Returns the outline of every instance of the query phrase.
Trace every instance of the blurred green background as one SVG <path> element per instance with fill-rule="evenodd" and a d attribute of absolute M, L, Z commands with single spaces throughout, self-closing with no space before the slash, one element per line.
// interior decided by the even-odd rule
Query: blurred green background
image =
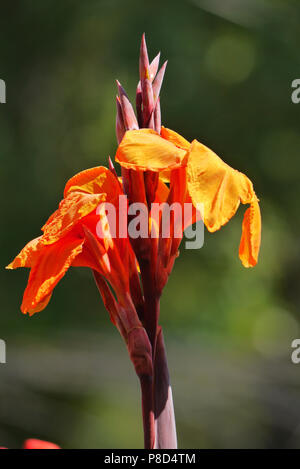
<path fill-rule="evenodd" d="M 298 1 L 232 0 L 151 1 L 93 0 L 85 1 L 17 1 L 0 3 L 0 76 L 7 84 L 7 104 L 0 104 L 0 184 L 2 193 L 1 266 L 6 266 L 27 241 L 39 235 L 40 228 L 61 199 L 65 181 L 78 171 L 107 162 L 107 156 L 115 154 L 115 78 L 119 79 L 133 99 L 138 76 L 138 56 L 141 34 L 145 31 L 151 58 L 160 50 L 169 63 L 161 97 L 163 123 L 190 139 L 196 138 L 211 147 L 228 163 L 250 176 L 261 202 L 263 233 L 260 261 L 256 269 L 244 270 L 237 256 L 244 206 L 228 225 L 213 235 L 206 232 L 204 247 L 198 251 L 182 251 L 162 298 L 161 323 L 164 327 L 176 410 L 180 448 L 300 448 L 300 366 L 291 363 L 291 340 L 300 336 L 299 293 L 300 270 L 299 215 L 300 134 L 299 129 L 300 106 L 291 102 L 291 81 L 300 77 L 299 35 L 300 6 Z M 72 269 L 58 286 L 47 309 L 31 318 L 23 316 L 19 309 L 28 274 L 26 270 L 12 272 L 1 269 L 0 337 L 7 342 L 7 365 L 0 365 L 0 445 L 19 448 L 26 437 L 37 437 L 53 441 L 66 448 L 104 448 L 143 447 L 139 387 L 124 345 L 108 318 L 88 269 Z"/>

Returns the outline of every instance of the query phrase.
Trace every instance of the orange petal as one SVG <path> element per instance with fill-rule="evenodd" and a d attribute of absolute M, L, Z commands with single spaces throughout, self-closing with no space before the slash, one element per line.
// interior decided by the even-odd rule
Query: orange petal
<path fill-rule="evenodd" d="M 170 190 L 166 184 L 159 179 L 157 189 L 155 195 L 154 203 L 157 204 L 165 203 L 167 201 L 169 194 Z M 159 230 L 159 220 L 152 216 L 152 211 L 150 214 L 150 230 L 156 230 L 154 231 L 158 236 Z"/>
<path fill-rule="evenodd" d="M 261 218 L 259 205 L 257 200 L 254 200 L 246 211 L 244 216 L 242 228 L 242 235 L 240 243 L 239 252 L 239 256 L 242 262 L 245 267 L 254 267 L 257 263 L 260 246 L 261 238 Z"/>
<path fill-rule="evenodd" d="M 21 267 L 31 267 L 31 266 L 36 258 L 39 251 L 40 251 L 41 247 L 41 242 L 40 242 L 42 237 L 38 237 L 29 242 L 21 251 L 16 257 L 6 268 L 7 269 L 15 269 Z"/>
<path fill-rule="evenodd" d="M 166 183 L 169 183 L 171 178 L 171 171 L 169 170 L 162 170 L 164 171 L 160 172 L 159 177 L 161 180 L 162 181 Z"/>
<path fill-rule="evenodd" d="M 167 199 L 169 194 L 169 189 L 167 185 L 159 179 L 159 180 L 155 196 L 155 200 L 154 201 L 155 203 L 159 203 L 166 202 Z"/>
<path fill-rule="evenodd" d="M 185 164 L 184 159 L 186 151 L 177 147 L 172 143 L 167 141 L 152 129 L 128 130 L 118 148 L 116 155 L 116 160 L 125 168 L 144 171 L 148 170 L 157 171 L 161 171 L 167 169 L 173 169 Z"/>
<path fill-rule="evenodd" d="M 78 222 L 97 208 L 100 203 L 105 201 L 107 196 L 106 194 L 87 194 L 79 192 L 72 192 L 67 195 L 67 197 L 61 201 L 59 208 L 49 219 L 42 229 L 44 233 L 42 240 L 44 244 L 51 244 L 57 241 L 71 231 Z"/>
<path fill-rule="evenodd" d="M 198 203 L 203 205 L 203 215 L 205 224 L 209 231 L 214 232 L 229 221 L 236 212 L 241 201 L 244 204 L 250 203 L 255 207 L 255 216 L 251 216 L 251 232 L 255 233 L 255 238 L 244 234 L 242 245 L 246 246 L 248 237 L 250 240 L 248 257 L 246 261 L 246 248 L 242 246 L 242 261 L 244 265 L 252 265 L 257 257 L 259 249 L 260 233 L 260 220 L 259 209 L 256 196 L 251 181 L 242 173 L 235 170 L 222 161 L 215 153 L 205 146 L 195 140 L 192 143 L 188 158 L 187 171 L 187 176 L 188 190 L 194 205 Z M 246 226 L 250 225 L 246 220 L 244 231 L 246 233 Z M 253 207 L 250 214 L 254 211 Z M 254 249 L 255 253 L 251 251 Z"/>
<path fill-rule="evenodd" d="M 85 240 L 69 236 L 54 244 L 45 246 L 41 249 L 31 269 L 27 286 L 23 298 L 21 309 L 24 314 L 28 313 L 31 315 L 45 308 L 49 301 L 54 288 L 62 277 L 63 277 L 77 255 L 82 251 L 82 246 Z"/>
<path fill-rule="evenodd" d="M 122 260 L 120 257 L 119 251 L 117 247 L 118 241 L 117 239 L 114 240 L 111 248 L 106 251 L 103 245 L 93 232 L 89 230 L 87 226 L 83 226 L 87 246 L 91 253 L 98 261 L 98 266 L 97 271 L 101 273 L 112 286 L 116 293 L 121 295 L 129 291 L 129 284 L 127 271 L 124 264 L 124 257 Z M 127 243 L 129 243 L 127 238 Z"/>
<path fill-rule="evenodd" d="M 83 246 L 82 252 L 77 255 L 72 263 L 72 267 L 87 267 L 92 269 L 93 270 L 99 270 L 99 262 L 97 262 L 97 260 L 92 254 L 88 248 L 84 245 Z"/>
<path fill-rule="evenodd" d="M 89 169 L 88 169 L 77 174 L 70 179 L 67 183 L 65 187 L 64 194 L 65 199 L 70 192 L 83 192 L 91 194 L 95 194 L 106 193 L 108 196 L 108 198 L 115 198 L 116 195 L 120 193 L 120 189 L 117 178 L 113 174 L 110 170 L 104 167 L 101 166 Z"/>
<path fill-rule="evenodd" d="M 161 134 L 161 137 L 167 140 L 172 143 L 179 148 L 186 150 L 188 150 L 190 146 L 190 142 L 189 142 L 183 137 L 179 134 L 172 130 L 164 127 L 162 125 L 160 136 Z"/>

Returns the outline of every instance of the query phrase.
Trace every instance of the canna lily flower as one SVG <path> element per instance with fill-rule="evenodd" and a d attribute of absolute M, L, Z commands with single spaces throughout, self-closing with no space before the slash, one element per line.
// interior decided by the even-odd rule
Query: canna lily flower
<path fill-rule="evenodd" d="M 196 140 L 191 143 L 177 133 L 161 125 L 160 92 L 167 62 L 159 69 L 160 53 L 150 63 L 144 35 L 141 44 L 139 66 L 139 80 L 136 92 L 136 114 L 124 89 L 118 81 L 116 128 L 118 147 L 115 160 L 121 165 L 122 177 L 118 177 L 111 159 L 108 169 L 101 166 L 83 171 L 70 179 L 65 186 L 64 197 L 59 206 L 42 228 L 43 234 L 28 243 L 7 268 L 29 267 L 30 273 L 21 308 L 22 312 L 31 315 L 46 308 L 55 287 L 70 267 L 82 266 L 92 269 L 97 286 L 110 317 L 124 339 L 141 385 L 144 437 L 145 449 L 177 448 L 176 428 L 172 396 L 163 333 L 159 324 L 160 300 L 163 289 L 174 266 L 184 229 L 201 218 L 209 231 L 213 232 L 219 229 L 233 217 L 241 203 L 250 205 L 244 216 L 239 254 L 244 267 L 253 267 L 257 262 L 260 245 L 261 220 L 258 201 L 251 182 L 246 176 L 227 165 L 211 150 Z M 156 216 L 152 203 L 164 204 L 166 212 L 175 203 L 182 207 L 187 203 L 192 204 L 192 210 L 187 219 L 182 220 L 173 212 L 171 217 L 168 236 L 163 236 L 162 223 L 164 212 Z M 137 202 L 147 209 L 146 226 L 149 235 L 145 238 L 132 236 L 128 227 L 131 220 L 130 205 Z M 112 224 L 108 214 L 108 206 L 114 207 L 116 226 Z M 120 199 L 123 195 L 127 197 L 126 205 L 120 206 Z M 125 229 L 125 236 L 119 236 L 120 228 Z"/>
<path fill-rule="evenodd" d="M 143 309 L 143 298 L 139 279 L 138 266 L 128 236 L 123 238 L 117 237 L 111 231 L 111 226 L 105 212 L 106 203 L 113 205 L 116 211 L 116 221 L 122 220 L 122 216 L 119 212 L 119 197 L 123 194 L 120 183 L 113 171 L 101 166 L 86 170 L 72 177 L 65 186 L 64 197 L 57 211 L 52 214 L 42 229 L 43 235 L 29 242 L 6 269 L 25 267 L 31 268 L 21 307 L 22 313 L 31 315 L 44 309 L 49 302 L 54 288 L 71 266 L 88 267 L 93 270 L 95 280 L 111 320 L 118 329 L 127 344 L 129 354 L 138 376 L 142 377 L 152 374 L 151 345 L 137 311 Z M 115 297 L 110 289 L 114 289 Z M 126 206 L 124 216 L 127 210 Z"/>
<path fill-rule="evenodd" d="M 195 207 L 199 204 L 203 204 L 203 220 L 207 228 L 211 232 L 218 230 L 234 216 L 240 204 L 250 204 L 244 216 L 239 252 L 239 257 L 245 267 L 252 267 L 256 265 L 259 253 L 261 234 L 261 220 L 258 199 L 254 191 L 251 181 L 242 173 L 232 168 L 224 162 L 209 148 L 195 140 L 191 144 L 181 136 L 172 130 L 162 127 L 160 136 L 156 131 L 149 129 L 130 130 L 126 132 L 117 150 L 116 159 L 124 168 L 139 171 L 149 171 L 157 172 L 164 181 L 170 182 L 173 173 L 181 167 L 185 174 L 183 183 L 186 187 L 186 201 L 191 200 Z"/>
<path fill-rule="evenodd" d="M 106 202 L 113 204 L 118 209 L 119 197 L 122 193 L 119 181 L 111 171 L 101 166 L 81 172 L 70 179 L 65 186 L 64 197 L 57 211 L 52 214 L 42 229 L 43 235 L 29 242 L 7 268 L 12 269 L 20 267 L 27 267 L 31 269 L 21 308 L 22 312 L 31 315 L 44 309 L 50 300 L 54 288 L 71 266 L 89 267 L 107 279 L 114 289 L 119 299 L 123 300 L 130 290 L 130 282 L 137 273 L 134 257 L 128 238 L 122 239 L 112 237 L 109 231 L 109 227 L 105 215 L 101 218 L 96 212 L 101 203 L 104 208 Z M 104 232 L 99 239 L 99 233 L 95 233 L 97 228 Z M 128 270 L 131 275 L 127 275 Z"/>

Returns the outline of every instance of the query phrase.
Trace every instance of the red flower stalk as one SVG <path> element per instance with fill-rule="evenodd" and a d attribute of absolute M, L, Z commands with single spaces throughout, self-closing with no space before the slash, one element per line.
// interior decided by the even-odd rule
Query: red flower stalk
<path fill-rule="evenodd" d="M 239 204 L 251 204 L 244 216 L 239 254 L 244 267 L 251 267 L 256 264 L 259 252 L 261 222 L 258 201 L 251 182 L 246 176 L 230 167 L 208 148 L 195 140 L 191 143 L 175 132 L 161 125 L 160 92 L 167 62 L 159 69 L 159 53 L 150 64 L 144 34 L 141 43 L 139 66 L 140 77 L 136 92 L 136 114 L 124 89 L 118 81 L 116 128 L 118 147 L 115 160 L 121 165 L 122 177 L 118 177 L 112 161 L 109 157 L 109 169 L 102 167 L 92 168 L 77 174 L 67 182 L 62 202 L 43 227 L 43 234 L 26 245 L 8 268 L 30 267 L 31 271 L 21 308 L 24 313 L 33 314 L 45 308 L 51 297 L 53 289 L 71 266 L 83 266 L 91 268 L 102 299 L 112 321 L 126 342 L 130 358 L 141 383 L 144 436 L 145 448 L 177 448 L 177 441 L 172 396 L 162 329 L 159 325 L 160 298 L 174 265 L 185 228 L 201 219 L 209 231 L 214 232 L 228 222 L 238 209 Z M 135 236 L 130 228 L 133 223 L 140 228 L 144 219 L 145 236 Z M 192 207 L 186 218 L 179 215 L 187 203 Z M 135 221 L 133 208 L 139 202 L 140 220 Z M 170 212 L 168 234 L 164 233 L 164 218 Z M 163 208 L 157 212 L 157 205 Z"/>

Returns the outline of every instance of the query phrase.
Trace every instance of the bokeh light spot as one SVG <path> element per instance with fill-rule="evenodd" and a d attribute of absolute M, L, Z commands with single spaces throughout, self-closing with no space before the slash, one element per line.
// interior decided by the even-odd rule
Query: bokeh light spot
<path fill-rule="evenodd" d="M 292 340 L 298 337 L 299 333 L 299 329 L 298 324 L 291 314 L 286 311 L 276 310 L 270 310 L 263 313 L 256 321 L 253 333 L 253 343 L 255 347 L 261 354 L 267 358 L 273 358 L 276 356 L 288 356 L 292 353 L 291 344 Z"/>
<path fill-rule="evenodd" d="M 228 85 L 233 85 L 246 80 L 252 71 L 256 63 L 256 52 L 253 42 L 249 39 L 239 35 L 221 35 L 212 41 L 206 53 L 205 64 L 208 72 L 215 80 Z"/>

